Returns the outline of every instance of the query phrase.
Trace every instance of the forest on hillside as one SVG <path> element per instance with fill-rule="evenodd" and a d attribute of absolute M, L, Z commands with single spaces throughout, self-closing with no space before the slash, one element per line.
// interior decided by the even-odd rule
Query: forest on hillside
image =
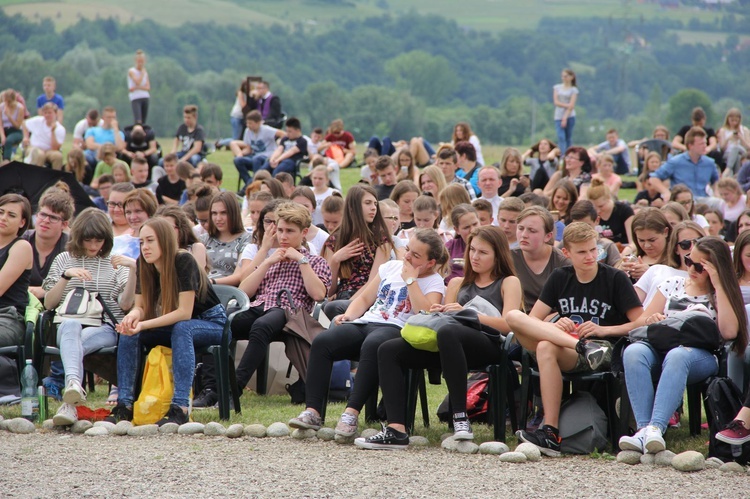
<path fill-rule="evenodd" d="M 146 50 L 152 86 L 150 123 L 162 137 L 172 134 L 180 120 L 182 106 L 192 102 L 200 107 L 200 119 L 212 138 L 230 134 L 228 116 L 238 84 L 247 75 L 263 76 L 282 99 L 285 113 L 301 118 L 304 128 L 326 125 L 333 118 L 342 117 L 359 141 L 373 134 L 403 138 L 420 134 L 432 140 L 446 140 L 455 121 L 468 120 L 484 142 L 500 144 L 526 144 L 544 135 L 554 136 L 552 117 L 552 86 L 559 81 L 561 68 L 571 67 L 577 72 L 580 91 L 576 142 L 600 141 L 604 130 L 615 125 L 627 139 L 648 135 L 655 124 L 665 123 L 673 130 L 687 122 L 690 108 L 698 103 L 707 107 L 710 124 L 718 127 L 727 108 L 750 104 L 750 45 L 733 34 L 722 44 L 679 44 L 675 31 L 697 26 L 661 19 L 543 19 L 535 30 L 511 30 L 495 34 L 465 29 L 448 19 L 414 14 L 396 17 L 386 16 L 347 22 L 320 35 L 298 28 L 249 26 L 245 28 L 199 23 L 170 28 L 148 21 L 124 24 L 108 19 L 94 21 L 84 20 L 58 33 L 49 20 L 38 23 L 0 13 L 0 87 L 20 90 L 33 105 L 45 75 L 53 75 L 66 102 L 66 126 L 69 130 L 88 108 L 115 105 L 124 124 L 131 118 L 125 79 L 136 49 Z M 702 28 L 750 34 L 750 17 L 729 15 L 716 25 Z"/>

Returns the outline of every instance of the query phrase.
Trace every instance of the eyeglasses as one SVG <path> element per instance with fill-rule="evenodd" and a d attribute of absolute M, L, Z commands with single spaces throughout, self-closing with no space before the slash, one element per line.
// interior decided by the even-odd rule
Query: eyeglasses
<path fill-rule="evenodd" d="M 276 220 L 270 219 L 265 219 L 264 217 L 263 222 L 264 226 L 273 225 L 277 224 L 276 223 Z"/>
<path fill-rule="evenodd" d="M 384 216 L 383 218 L 387 220 L 395 221 L 399 221 L 399 217 L 397 216 Z"/>
<path fill-rule="evenodd" d="M 113 209 L 118 208 L 123 209 L 124 206 L 122 202 L 107 202 L 107 205 L 109 209 Z"/>
<path fill-rule="evenodd" d="M 693 267 L 695 268 L 696 272 L 701 273 L 705 270 L 704 266 L 702 264 L 694 262 L 690 257 L 686 255 L 684 258 L 685 263 L 688 268 L 692 266 Z"/>
<path fill-rule="evenodd" d="M 578 156 L 572 155 L 568 155 L 566 156 L 565 157 L 565 161 L 575 160 L 576 161 L 581 161 L 581 160 Z"/>
<path fill-rule="evenodd" d="M 687 250 L 691 248 L 693 244 L 698 240 L 696 239 L 688 239 L 690 240 L 686 240 L 678 241 L 677 244 L 682 250 Z"/>
<path fill-rule="evenodd" d="M 42 219 L 46 219 L 53 223 L 57 223 L 62 221 L 63 219 L 62 217 L 45 212 L 38 212 L 37 215 L 37 219 L 42 220 Z"/>

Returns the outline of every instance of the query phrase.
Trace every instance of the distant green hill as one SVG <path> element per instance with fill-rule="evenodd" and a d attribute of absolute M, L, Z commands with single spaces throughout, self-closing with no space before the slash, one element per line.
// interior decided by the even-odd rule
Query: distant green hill
<path fill-rule="evenodd" d="M 588 17 L 648 19 L 656 17 L 687 22 L 694 18 L 711 23 L 722 17 L 727 10 L 702 10 L 690 5 L 673 8 L 662 8 L 659 1 L 609 0 L 156 0 L 95 0 L 62 0 L 54 1 L 14 0 L 0 0 L 0 4 L 8 15 L 20 14 L 30 19 L 51 18 L 59 30 L 74 24 L 81 18 L 91 19 L 112 17 L 124 23 L 148 19 L 169 26 L 178 26 L 188 22 L 212 22 L 246 26 L 250 24 L 270 25 L 275 23 L 287 26 L 299 25 L 308 30 L 324 29 L 350 19 L 359 20 L 388 13 L 394 15 L 415 11 L 421 14 L 435 14 L 454 20 L 461 26 L 482 30 L 497 31 L 513 28 L 534 28 L 542 17 Z M 730 5 L 729 11 L 740 12 L 740 5 Z"/>

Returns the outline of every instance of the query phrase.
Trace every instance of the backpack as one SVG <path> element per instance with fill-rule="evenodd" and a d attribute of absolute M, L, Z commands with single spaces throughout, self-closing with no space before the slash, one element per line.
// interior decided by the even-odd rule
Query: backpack
<path fill-rule="evenodd" d="M 582 391 L 576 391 L 561 406 L 559 422 L 559 435 L 562 439 L 561 444 L 561 452 L 569 454 L 589 454 L 597 450 L 604 449 L 607 445 L 608 421 L 607 417 L 591 393 Z"/>
<path fill-rule="evenodd" d="M 467 379 L 467 389 L 466 412 L 470 421 L 475 422 L 487 422 L 489 405 L 488 401 L 489 397 L 489 375 L 485 372 L 474 372 Z M 437 413 L 439 419 L 444 422 L 448 422 L 452 421 L 453 415 L 450 406 L 449 397 L 448 394 L 438 408 Z"/>
<path fill-rule="evenodd" d="M 743 405 L 742 400 L 742 393 L 730 378 L 719 377 L 713 379 L 709 382 L 705 397 L 705 401 L 709 430 L 709 456 L 718 458 L 725 462 L 734 461 L 743 464 L 750 462 L 750 442 L 742 445 L 731 445 L 720 441 L 715 438 L 716 433 L 724 429 L 728 423 L 734 420 Z"/>

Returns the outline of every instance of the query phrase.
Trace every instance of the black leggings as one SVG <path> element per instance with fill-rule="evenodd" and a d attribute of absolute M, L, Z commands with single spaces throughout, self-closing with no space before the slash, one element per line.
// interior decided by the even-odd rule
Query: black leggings
<path fill-rule="evenodd" d="M 378 387 L 378 349 L 384 342 L 400 337 L 400 326 L 382 323 L 370 323 L 368 324 L 345 324 L 334 326 L 323 332 L 313 341 L 310 354 L 306 384 L 306 405 L 320 412 L 327 398 L 333 362 L 338 360 L 359 359 L 359 364 L 353 390 L 349 397 L 347 407 L 360 411 L 369 397 Z"/>
<path fill-rule="evenodd" d="M 262 304 L 235 316 L 231 326 L 233 339 L 249 339 L 248 344 L 236 371 L 237 382 L 240 389 L 244 389 L 253 375 L 267 355 L 268 345 L 273 341 L 281 341 L 283 337 L 283 329 L 287 321 L 284 309 L 273 307 L 264 312 Z"/>
<path fill-rule="evenodd" d="M 501 348 L 497 337 L 491 337 L 470 327 L 452 325 L 438 329 L 437 336 L 439 351 L 435 353 L 416 349 L 400 337 L 383 343 L 378 350 L 378 366 L 388 422 L 398 424 L 405 424 L 406 419 L 405 408 L 406 395 L 405 390 L 405 379 L 408 369 L 441 367 L 449 392 L 449 399 L 453 413 L 466 412 L 467 377 L 469 368 L 483 368 L 500 360 Z"/>

